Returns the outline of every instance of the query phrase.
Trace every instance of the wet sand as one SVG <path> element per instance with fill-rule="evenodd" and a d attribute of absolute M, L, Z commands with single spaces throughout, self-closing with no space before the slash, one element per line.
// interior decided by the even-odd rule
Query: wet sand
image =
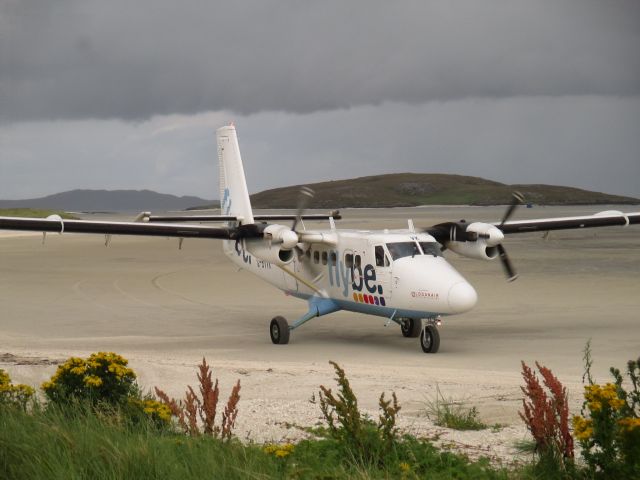
<path fill-rule="evenodd" d="M 416 339 L 404 339 L 395 323 L 385 328 L 385 319 L 344 312 L 314 319 L 292 333 L 290 345 L 272 345 L 267 332 L 270 318 L 280 314 L 292 321 L 306 312 L 304 302 L 291 298 L 248 273 L 240 271 L 223 256 L 219 242 L 187 239 L 180 251 L 176 239 L 114 237 L 107 249 L 101 236 L 49 235 L 43 247 L 41 235 L 0 236 L 0 355 L 0 368 L 7 369 L 15 380 L 36 385 L 50 376 L 56 367 L 49 362 L 101 350 L 117 351 L 129 359 L 145 389 L 158 385 L 176 397 L 195 380 L 195 365 L 204 355 L 221 380 L 224 394 L 238 377 L 243 385 L 238 426 L 239 435 L 260 441 L 300 435 L 278 422 L 312 425 L 319 419 L 319 408 L 308 401 L 320 384 L 333 385 L 330 359 L 344 366 L 364 408 L 375 412 L 380 391 L 396 391 L 403 408 L 401 418 L 405 428 L 428 436 L 440 431 L 424 415 L 425 402 L 435 395 L 436 385 L 444 395 L 477 406 L 485 422 L 509 425 L 496 432 L 444 433 L 443 439 L 468 445 L 468 450 L 509 458 L 513 441 L 526 435 L 516 413 L 520 405 L 520 361 L 539 361 L 553 370 L 568 387 L 574 408 L 580 404 L 583 346 L 591 338 L 597 380 L 606 381 L 609 365 L 623 368 L 628 359 L 640 356 L 640 226 L 552 233 L 545 241 L 540 233 L 509 236 L 504 244 L 521 277 L 514 283 L 505 282 L 500 263 L 466 259 L 449 252 L 445 256 L 475 286 L 480 298 L 474 311 L 443 319 L 440 353 L 432 355 L 423 354 Z M 409 217 L 417 226 L 458 219 L 496 221 L 502 216 L 503 207 L 430 207 L 382 210 L 348 209 L 339 225 L 348 228 L 404 228 Z M 540 218 L 594 213 L 603 210 L 638 211 L 638 207 L 548 207 L 519 210 L 515 218 Z"/>

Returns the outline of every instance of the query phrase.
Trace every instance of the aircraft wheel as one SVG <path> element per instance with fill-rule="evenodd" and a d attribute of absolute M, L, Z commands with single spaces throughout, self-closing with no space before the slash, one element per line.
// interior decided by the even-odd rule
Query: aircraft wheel
<path fill-rule="evenodd" d="M 426 325 L 423 329 L 420 338 L 420 342 L 423 352 L 428 353 L 437 353 L 440 344 L 440 340 L 439 333 L 435 325 Z"/>
<path fill-rule="evenodd" d="M 281 316 L 276 316 L 271 320 L 270 327 L 270 336 L 273 344 L 288 344 L 289 340 L 290 332 L 287 320 Z"/>
<path fill-rule="evenodd" d="M 403 318 L 401 325 L 401 329 L 402 335 L 406 338 L 416 338 L 420 336 L 422 328 L 422 319 L 407 318 Z"/>

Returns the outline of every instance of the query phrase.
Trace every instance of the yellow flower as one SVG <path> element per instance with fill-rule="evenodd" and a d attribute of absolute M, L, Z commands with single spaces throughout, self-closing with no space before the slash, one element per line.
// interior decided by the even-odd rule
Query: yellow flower
<path fill-rule="evenodd" d="M 84 375 L 87 369 L 86 366 L 82 365 L 84 366 L 78 366 L 70 369 L 70 372 L 76 375 Z"/>
<path fill-rule="evenodd" d="M 263 451 L 268 454 L 273 454 L 277 449 L 278 451 L 278 446 L 274 444 L 269 444 L 263 447 Z"/>
<path fill-rule="evenodd" d="M 640 429 L 640 418 L 627 417 L 622 419 L 617 422 L 620 427 L 626 432 L 630 432 L 636 429 Z"/>
<path fill-rule="evenodd" d="M 0 386 L 4 385 L 8 385 L 11 383 L 10 376 L 4 370 L 0 369 Z"/>
<path fill-rule="evenodd" d="M 399 465 L 400 470 L 405 473 L 409 471 L 410 471 L 411 468 L 409 464 L 405 462 L 401 462 Z"/>
<path fill-rule="evenodd" d="M 626 403 L 625 400 L 618 396 L 618 390 L 616 384 L 608 383 L 603 386 L 596 384 L 585 386 L 585 392 L 584 396 L 587 401 L 587 405 L 592 412 L 598 412 L 602 410 L 606 407 L 616 411 L 623 407 Z"/>
<path fill-rule="evenodd" d="M 269 444 L 263 447 L 263 451 L 268 454 L 274 454 L 278 458 L 284 458 L 292 453 L 296 446 L 290 443 L 280 445 L 276 444 Z"/>
<path fill-rule="evenodd" d="M 575 435 L 578 440 L 585 441 L 592 437 L 593 433 L 592 421 L 584 418 L 580 416 L 574 416 L 572 420 Z"/>
<path fill-rule="evenodd" d="M 103 383 L 102 379 L 94 375 L 89 375 L 84 378 L 83 381 L 87 386 L 92 387 L 100 387 Z"/>

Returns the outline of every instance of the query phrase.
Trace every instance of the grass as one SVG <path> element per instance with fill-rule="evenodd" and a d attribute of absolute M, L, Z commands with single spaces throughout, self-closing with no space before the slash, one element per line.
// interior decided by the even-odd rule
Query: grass
<path fill-rule="evenodd" d="M 480 420 L 478 411 L 475 406 L 469 407 L 462 402 L 449 398 L 445 399 L 437 386 L 435 396 L 425 402 L 425 408 L 428 417 L 433 420 L 436 425 L 457 430 L 481 430 L 489 428 L 490 426 Z"/>
<path fill-rule="evenodd" d="M 56 214 L 61 216 L 64 219 L 77 219 L 77 217 L 62 211 L 42 209 L 20 208 L 14 208 L 10 209 L 0 209 L 0 216 L 11 217 L 45 218 L 50 215 Z"/>
<path fill-rule="evenodd" d="M 159 430 L 151 424 L 129 424 L 117 415 L 112 417 L 94 414 L 89 407 L 78 405 L 68 408 L 36 408 L 30 413 L 4 407 L 0 413 L 0 479 L 64 479 L 87 478 L 95 479 L 130 478 L 140 479 L 265 478 L 298 478 L 302 479 L 347 478 L 508 479 L 508 470 L 491 467 L 488 460 L 472 461 L 461 455 L 440 451 L 428 442 L 411 437 L 404 437 L 383 457 L 368 463 L 357 462 L 337 441 L 327 438 L 301 441 L 293 447 L 291 453 L 282 458 L 266 452 L 262 445 L 243 444 L 236 440 L 224 441 L 203 435 L 191 437 L 169 430 Z"/>

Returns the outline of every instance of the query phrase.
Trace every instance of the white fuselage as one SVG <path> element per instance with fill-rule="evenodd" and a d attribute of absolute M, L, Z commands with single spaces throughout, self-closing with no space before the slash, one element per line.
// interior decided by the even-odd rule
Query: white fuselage
<path fill-rule="evenodd" d="M 472 309 L 477 300 L 477 294 L 471 285 L 442 257 L 438 245 L 431 235 L 406 231 L 381 231 L 327 230 L 313 232 L 332 241 L 312 244 L 306 250 L 296 249 L 290 262 L 282 265 L 262 260 L 252 254 L 252 240 L 224 241 L 224 251 L 229 258 L 243 269 L 250 271 L 288 294 L 305 299 L 321 296 L 332 300 L 340 309 L 387 317 L 433 318 L 439 315 L 450 315 L 464 312 Z M 279 249 L 278 244 L 269 248 Z"/>

